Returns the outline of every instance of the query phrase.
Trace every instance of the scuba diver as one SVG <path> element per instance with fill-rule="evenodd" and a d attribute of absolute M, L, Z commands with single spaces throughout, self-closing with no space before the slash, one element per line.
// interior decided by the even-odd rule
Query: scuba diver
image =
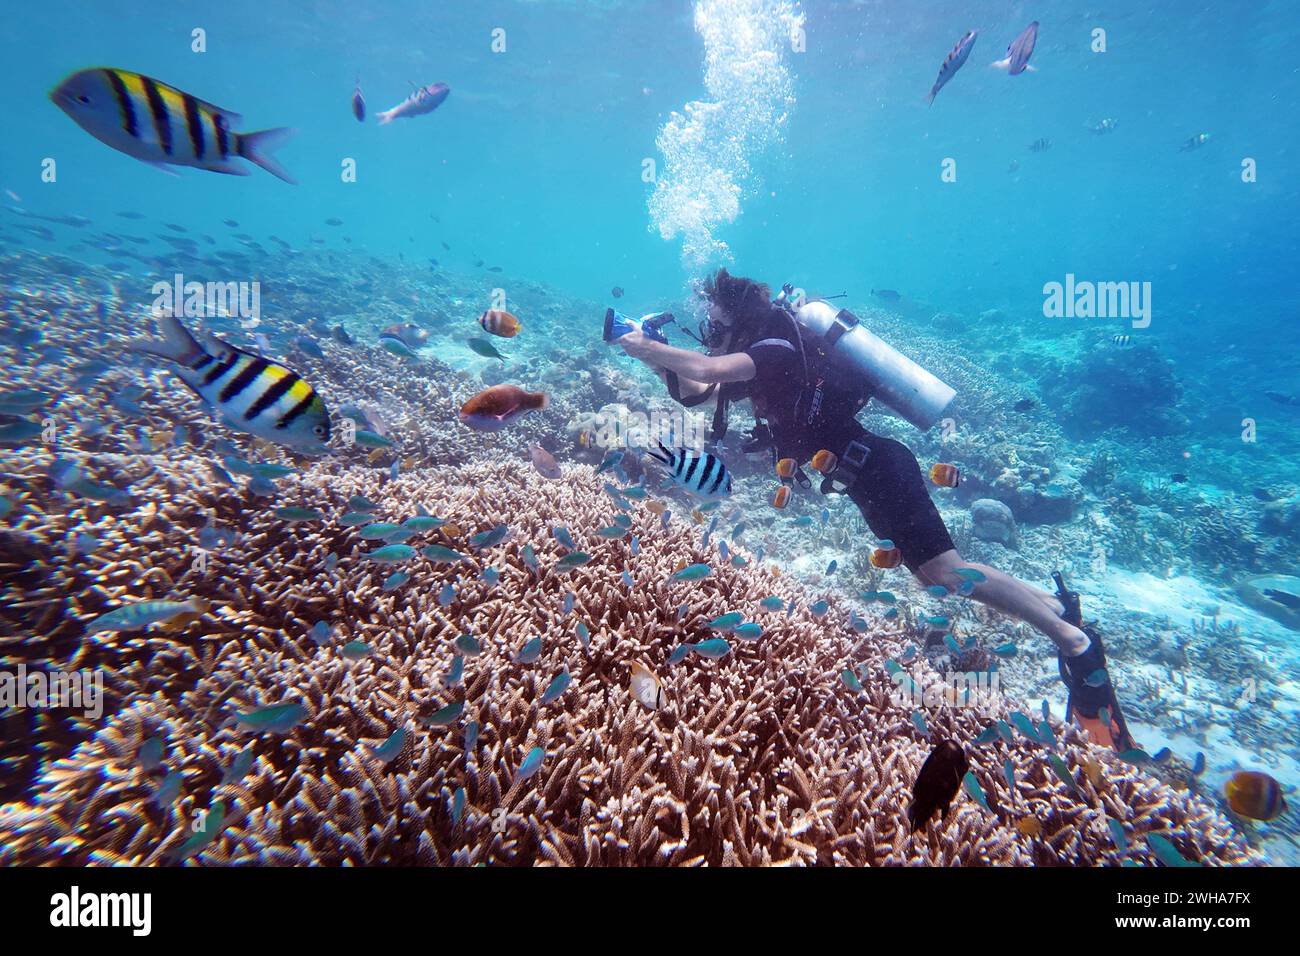
<path fill-rule="evenodd" d="M 666 314 L 636 323 L 608 311 L 605 338 L 658 373 L 674 400 L 689 408 L 716 401 L 710 441 L 719 441 L 726 433 L 729 402 L 750 399 L 757 425 L 743 451 L 770 449 L 774 459 L 792 458 L 800 466 L 821 449 L 835 453 L 835 464 L 821 482 L 820 492 L 848 494 L 877 538 L 893 540 L 907 567 L 923 585 L 944 585 L 952 594 L 966 581 L 957 570 L 974 567 L 984 575 L 967 594 L 978 601 L 1024 621 L 1051 639 L 1058 649 L 1059 671 L 1070 697 L 1067 715 L 1087 730 L 1095 741 L 1122 751 L 1133 747 L 1107 671 L 1100 633 L 1082 620 L 1078 593 L 1069 591 L 1058 573 L 1054 595 L 992 568 L 962 560 L 930 495 L 915 455 L 902 442 L 870 433 L 855 420 L 858 413 L 872 396 L 923 431 L 934 425 L 956 394 L 953 389 L 866 330 L 855 316 L 818 298 L 801 304 L 790 302 L 788 284 L 774 301 L 767 285 L 720 270 L 699 290 L 707 310 L 697 338 L 708 354 L 669 345 L 659 328 L 673 318 Z M 793 476 L 804 489 L 812 484 L 800 467 Z"/>

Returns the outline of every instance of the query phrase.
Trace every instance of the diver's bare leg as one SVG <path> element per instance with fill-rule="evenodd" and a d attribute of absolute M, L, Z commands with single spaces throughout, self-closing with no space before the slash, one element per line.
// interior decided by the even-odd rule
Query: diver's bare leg
<path fill-rule="evenodd" d="M 1059 616 L 1063 609 L 1053 595 L 1022 582 L 986 565 L 963 561 L 956 550 L 949 550 L 920 566 L 917 575 L 925 584 L 940 584 L 954 591 L 966 580 L 955 572 L 962 567 L 977 568 L 986 578 L 976 584 L 970 597 L 1029 624 L 1053 641 L 1066 656 L 1074 656 L 1086 649 L 1090 642 L 1085 634 Z"/>

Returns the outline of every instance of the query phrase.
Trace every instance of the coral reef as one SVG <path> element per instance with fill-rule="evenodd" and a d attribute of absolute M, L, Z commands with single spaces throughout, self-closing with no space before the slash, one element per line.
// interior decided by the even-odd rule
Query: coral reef
<path fill-rule="evenodd" d="M 567 464 L 563 481 L 547 482 L 525 465 L 500 453 L 455 469 L 422 469 L 391 480 L 370 469 L 311 467 L 295 482 L 292 498 L 327 513 L 322 523 L 287 524 L 265 510 L 244 509 L 241 540 L 195 571 L 192 542 L 196 514 L 233 506 L 206 487 L 199 464 L 172 460 L 138 483 L 135 510 L 115 513 L 95 504 L 80 510 L 112 546 L 83 566 L 56 566 L 39 639 L 5 646 L 8 654 L 104 669 L 111 692 L 109 714 L 99 726 L 79 725 L 76 749 L 42 767 L 26 795 L 0 808 L 0 844 L 9 863 L 158 863 L 179 860 L 195 813 L 224 805 L 221 830 L 188 857 L 197 863 L 660 864 L 1108 864 L 1120 861 L 1102 815 L 1123 823 L 1138 861 L 1155 862 L 1141 835 L 1160 831 L 1188 857 L 1211 863 L 1247 863 L 1258 859 L 1209 806 L 1091 748 L 1071 729 L 1057 724 L 1058 753 L 1076 773 L 1073 791 L 1056 779 L 1039 746 L 1020 739 L 972 748 L 972 764 L 994 812 L 962 799 L 945 822 L 910 836 L 904 814 L 912 781 L 931 747 L 895 702 L 885 664 L 904 644 L 888 631 L 860 637 L 837 605 L 828 616 L 764 614 L 757 605 L 764 595 L 801 596 L 768 565 L 720 566 L 702 583 L 669 580 L 687 562 L 707 560 L 690 525 L 674 520 L 665 531 L 644 507 L 632 517 L 641 547 L 595 537 L 612 508 L 588 466 Z M 398 520 L 422 504 L 448 522 L 429 539 L 461 549 L 476 530 L 508 522 L 513 538 L 456 566 L 414 558 L 412 581 L 388 592 L 356 532 L 332 521 L 353 493 L 373 499 L 380 519 Z M 204 597 L 212 609 L 199 620 L 171 630 L 84 636 L 85 623 L 123 601 L 180 595 Z M 705 621 L 736 608 L 766 627 L 758 643 L 735 642 L 728 657 L 663 665 L 674 646 L 708 636 Z M 305 704 L 307 719 L 288 732 L 247 735 L 229 724 L 236 711 L 292 700 Z M 40 453 L 26 452 L 25 534 L 67 519 L 63 503 L 36 478 Z M 947 707 L 929 713 L 931 733 L 968 743 L 1009 705 L 991 700 L 988 712 Z M 651 712 L 628 694 L 627 668 L 639 659 L 661 673 L 667 703 Z M 595 559 L 572 573 L 555 569 L 560 551 L 547 529 L 565 523 Z M 163 769 L 146 771 L 136 754 L 151 735 L 167 740 Z M 451 676 L 459 634 L 472 634 L 481 647 Z M 567 669 L 573 683 L 557 701 L 538 701 L 554 676 Z M 227 767 L 250 745 L 255 759 L 243 778 L 223 782 Z M 174 806 L 156 797 L 163 771 L 182 775 Z M 533 634 L 543 637 L 541 658 L 521 665 L 517 652 Z M 520 765 L 534 746 L 545 751 L 540 771 L 521 780 Z M 373 752 L 399 728 L 407 734 L 399 752 L 382 758 Z M 429 717 L 457 701 L 465 708 L 448 726 Z M 324 647 L 306 634 L 320 620 L 336 632 Z M 862 673 L 863 690 L 851 691 L 838 675 L 847 667 Z M 502 573 L 495 585 L 469 573 L 490 563 Z M 1042 834 L 1029 836 L 1014 825 L 1032 813 Z M 340 652 L 345 640 L 369 645 L 361 659 Z M 1015 794 L 1001 775 L 1007 758 L 1016 770 Z M 1090 760 L 1105 764 L 1096 779 L 1077 771 Z M 455 598 L 444 607 L 437 594 L 455 580 Z M 908 667 L 918 681 L 931 675 L 919 660 Z M 465 730 L 472 719 L 480 732 L 467 751 Z M 524 558 L 525 543 L 537 550 L 537 571 Z M 567 591 L 576 596 L 571 616 L 560 609 Z"/>

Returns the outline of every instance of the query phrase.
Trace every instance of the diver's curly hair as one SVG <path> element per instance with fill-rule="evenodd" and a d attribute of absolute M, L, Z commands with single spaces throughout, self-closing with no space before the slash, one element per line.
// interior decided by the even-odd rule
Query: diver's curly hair
<path fill-rule="evenodd" d="M 767 317 L 771 309 L 771 292 L 767 285 L 748 278 L 733 276 L 724 268 L 720 268 L 716 274 L 706 279 L 701 288 L 701 292 L 710 302 L 719 306 L 736 319 L 738 323 L 753 327 Z"/>

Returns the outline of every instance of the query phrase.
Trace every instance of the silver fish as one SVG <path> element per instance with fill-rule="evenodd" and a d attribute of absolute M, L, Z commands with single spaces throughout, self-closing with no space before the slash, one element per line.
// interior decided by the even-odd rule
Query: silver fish
<path fill-rule="evenodd" d="M 928 101 L 931 105 L 935 97 L 940 90 L 955 74 L 964 64 L 973 48 L 978 34 L 978 30 L 971 30 L 960 39 L 942 63 L 938 76 L 928 96 Z"/>
<path fill-rule="evenodd" d="M 1007 69 L 1009 75 L 1014 76 L 1026 71 L 1037 71 L 1028 62 L 1034 50 L 1036 42 L 1039 22 L 1034 21 L 1009 45 L 1005 59 L 993 62 L 992 66 L 999 69 Z"/>

